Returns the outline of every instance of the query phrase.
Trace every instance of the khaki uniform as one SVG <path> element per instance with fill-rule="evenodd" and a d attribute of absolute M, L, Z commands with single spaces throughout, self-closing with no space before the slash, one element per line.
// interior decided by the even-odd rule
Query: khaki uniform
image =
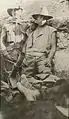
<path fill-rule="evenodd" d="M 33 36 L 30 35 L 27 42 L 27 49 L 30 50 L 31 50 L 31 48 L 35 49 L 34 48 L 38 50 L 38 53 L 40 51 L 41 52 L 45 52 L 47 49 L 49 53 L 49 51 L 51 46 L 51 36 L 54 31 L 57 31 L 55 29 L 49 26 L 46 26 L 46 25 L 42 27 L 39 27 L 34 31 Z"/>
<path fill-rule="evenodd" d="M 24 73 L 27 75 L 33 75 L 34 77 L 34 73 L 36 75 L 41 73 L 41 76 L 44 72 L 45 76 L 48 75 L 45 73 L 51 74 L 51 68 L 47 66 L 45 66 L 46 58 L 48 58 L 48 54 L 50 53 L 51 45 L 51 37 L 52 33 L 56 31 L 55 29 L 49 26 L 42 26 L 44 27 L 39 27 L 31 34 L 30 35 L 27 41 L 26 54 L 26 56 L 24 60 L 24 65 L 25 65 L 24 69 Z"/>
<path fill-rule="evenodd" d="M 10 60 L 17 61 L 20 51 L 20 43 L 23 39 L 24 36 L 23 35 L 21 31 L 20 32 L 21 28 L 18 24 L 8 23 L 6 23 L 3 27 L 2 29 L 1 40 L 2 44 L 1 42 L 2 46 L 1 44 L 2 50 L 7 50 L 7 51 L 11 58 Z M 15 64 L 7 61 L 6 60 L 7 63 L 4 64 L 7 65 L 6 67 L 8 71 L 8 69 L 10 70 L 12 69 L 8 68 L 8 64 L 9 62 L 10 66 L 14 65 Z M 3 42 L 2 39 L 3 40 L 2 37 L 3 35 L 4 37 L 4 31 L 6 33 L 7 37 L 5 37 L 5 44 L 3 44 Z"/>
<path fill-rule="evenodd" d="M 25 77 L 23 74 L 23 77 L 21 77 L 21 84 L 18 85 L 18 89 L 25 94 L 25 95 L 28 101 L 29 99 L 30 101 L 29 97 L 26 96 L 31 95 L 30 97 L 31 97 L 31 100 L 35 100 L 37 98 L 33 99 L 31 96 L 36 97 L 38 97 L 40 93 L 40 90 L 46 90 L 47 86 L 46 88 L 46 83 L 53 82 L 57 82 L 54 80 L 58 80 L 60 79 L 56 76 L 52 75 L 51 68 L 51 67 L 46 64 L 45 64 L 51 49 L 51 45 L 52 41 L 51 39 L 52 37 L 52 33 L 56 31 L 55 29 L 49 26 L 45 26 L 41 27 L 38 27 L 34 32 L 29 35 L 26 46 L 26 53 L 25 58 L 23 62 L 23 73 L 24 75 L 25 73 Z M 35 94 L 36 91 L 36 96 Z M 27 93 L 29 94 L 26 94 Z"/>

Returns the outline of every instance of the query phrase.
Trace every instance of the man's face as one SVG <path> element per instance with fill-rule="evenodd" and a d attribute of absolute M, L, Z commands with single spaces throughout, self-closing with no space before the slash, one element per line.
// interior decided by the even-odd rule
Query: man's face
<path fill-rule="evenodd" d="M 40 27 L 42 24 L 43 19 L 44 21 L 44 17 L 40 15 L 38 15 L 36 21 L 36 22 Z"/>
<path fill-rule="evenodd" d="M 30 25 L 30 30 L 34 31 L 36 29 L 37 25 L 38 24 L 32 23 Z"/>
<path fill-rule="evenodd" d="M 16 10 L 16 17 L 19 18 L 20 18 L 22 14 L 22 10 L 20 8 L 17 12 Z"/>
<path fill-rule="evenodd" d="M 12 11 L 12 16 L 15 17 L 16 13 L 14 9 Z"/>

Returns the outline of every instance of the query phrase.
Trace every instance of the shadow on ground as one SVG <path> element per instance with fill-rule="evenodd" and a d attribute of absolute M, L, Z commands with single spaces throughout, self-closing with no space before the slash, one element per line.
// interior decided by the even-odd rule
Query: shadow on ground
<path fill-rule="evenodd" d="M 52 100 L 41 101 L 41 100 L 34 102 L 27 102 L 26 99 L 25 101 L 23 96 L 22 96 L 18 96 L 14 99 L 15 100 L 10 102 L 12 103 L 7 103 L 4 98 L 2 98 L 1 103 L 1 111 L 4 117 L 4 119 L 68 119 L 65 117 L 59 112 L 57 110 L 55 107 L 55 106 L 52 101 Z"/>

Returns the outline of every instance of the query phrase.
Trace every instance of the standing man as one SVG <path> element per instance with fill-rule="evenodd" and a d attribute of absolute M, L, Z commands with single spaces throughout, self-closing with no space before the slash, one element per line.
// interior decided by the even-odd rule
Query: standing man
<path fill-rule="evenodd" d="M 5 62 L 6 65 L 8 62 L 9 61 L 11 65 L 11 62 L 13 67 L 14 63 L 15 65 L 12 70 L 10 78 L 10 82 L 12 86 L 12 88 L 15 88 L 16 87 L 15 83 L 16 85 L 16 75 L 18 71 L 20 74 L 21 69 L 21 65 L 23 60 L 24 54 L 25 56 L 25 50 L 23 54 L 22 47 L 23 47 L 22 45 L 24 41 L 22 40 L 25 40 L 27 36 L 23 31 L 22 26 L 20 19 L 17 20 L 16 17 L 16 11 L 17 11 L 21 8 L 15 8 L 13 9 L 8 9 L 7 11 L 11 18 L 8 20 L 7 21 L 4 25 L 2 29 L 1 38 L 1 47 L 4 58 L 5 56 L 4 60 L 5 59 L 7 58 L 8 60 L 6 61 Z M 10 65 L 9 65 L 8 70 L 10 66 Z M 24 30 L 26 30 L 25 28 Z"/>
<path fill-rule="evenodd" d="M 55 82 L 55 80 L 59 79 L 56 76 L 52 75 L 52 60 L 54 57 L 56 50 L 56 29 L 55 29 L 51 27 L 46 24 L 46 21 L 54 17 L 52 17 L 52 16 L 48 14 L 48 9 L 47 11 L 46 7 L 43 7 L 40 12 L 40 13 L 33 14 L 32 16 L 35 20 L 37 24 L 37 26 L 35 30 L 30 34 L 26 43 L 26 53 L 24 61 L 23 59 L 24 67 L 24 72 L 23 72 L 26 76 L 29 82 L 33 79 L 35 79 L 36 83 L 38 78 L 39 82 L 40 81 L 44 82 L 42 83 L 51 82 Z M 25 94 L 26 97 L 28 94 L 26 96 L 26 92 L 28 92 L 28 85 L 27 87 L 26 84 L 27 83 L 22 81 L 22 85 L 20 82 L 17 84 L 19 89 L 21 89 L 19 90 Z M 26 86 L 25 88 L 26 88 L 24 93 L 24 89 L 23 87 Z M 31 94 L 32 95 L 34 95 L 34 90 Z M 33 81 L 32 82 L 33 84 Z M 22 87 L 22 90 L 21 88 Z M 30 93 L 30 90 L 29 92 Z M 28 97 L 27 98 L 28 100 Z"/>
<path fill-rule="evenodd" d="M 20 40 L 20 39 L 16 39 L 15 35 L 18 35 L 16 33 L 18 31 L 17 29 L 16 26 L 18 26 L 18 24 L 16 23 L 17 20 L 16 20 L 16 11 L 18 11 L 20 8 L 9 8 L 9 9 L 7 9 L 7 11 L 9 15 L 9 18 L 6 20 L 6 23 L 3 25 L 3 27 L 2 27 L 2 33 L 1 33 L 1 49 L 2 49 L 3 53 L 6 57 L 8 57 L 10 60 L 12 57 L 9 55 L 9 53 L 7 52 L 7 49 L 9 46 L 12 46 L 13 44 L 15 44 L 16 41 L 17 40 L 17 42 L 19 42 L 18 40 Z M 17 30 L 17 31 L 16 30 Z M 10 49 L 10 48 L 9 49 Z"/>

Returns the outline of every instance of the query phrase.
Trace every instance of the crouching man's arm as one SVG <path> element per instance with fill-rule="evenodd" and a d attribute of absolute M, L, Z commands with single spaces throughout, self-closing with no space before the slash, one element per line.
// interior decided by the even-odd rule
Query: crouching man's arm
<path fill-rule="evenodd" d="M 52 37 L 51 42 L 52 40 L 51 44 L 51 48 L 48 58 L 49 63 L 50 65 L 55 54 L 57 45 L 56 34 L 56 32 L 54 32 L 52 33 Z"/>

